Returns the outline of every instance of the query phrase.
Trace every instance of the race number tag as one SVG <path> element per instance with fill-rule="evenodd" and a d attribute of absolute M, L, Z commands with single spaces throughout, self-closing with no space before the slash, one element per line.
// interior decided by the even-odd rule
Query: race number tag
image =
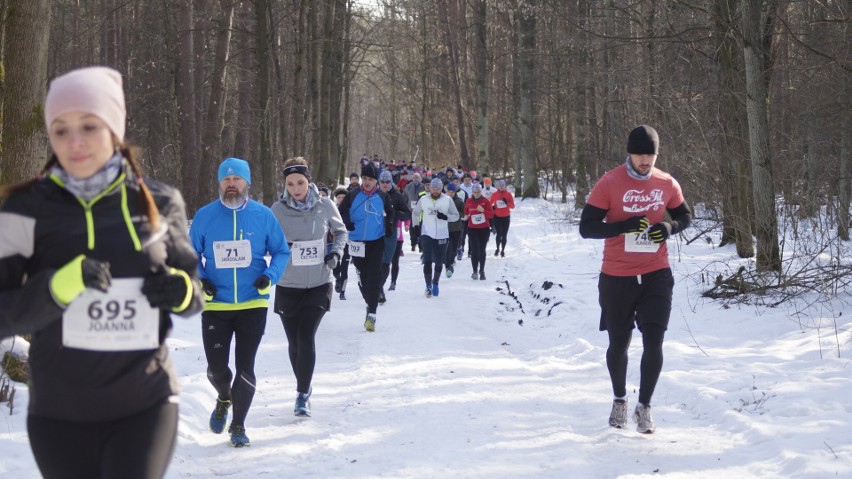
<path fill-rule="evenodd" d="M 507 205 L 506 201 L 501 199 L 496 201 L 496 206 L 499 208 L 506 208 L 507 206 Z"/>
<path fill-rule="evenodd" d="M 291 250 L 292 254 L 291 258 L 294 265 L 301 266 L 318 265 L 322 263 L 324 257 L 323 253 L 325 249 L 323 239 L 308 241 L 294 241 Z"/>
<path fill-rule="evenodd" d="M 218 241 L 213 244 L 215 263 L 217 269 L 240 268 L 250 267 L 252 256 L 250 240 L 235 240 L 233 241 Z"/>
<path fill-rule="evenodd" d="M 63 315 L 63 346 L 71 348 L 96 351 L 130 351 L 158 348 L 159 324 L 159 311 L 151 307 L 147 299 L 141 292 L 143 282 L 142 278 L 114 279 L 107 293 L 91 289 L 87 289 L 70 304 Z"/>
<path fill-rule="evenodd" d="M 348 241 L 349 248 L 349 252 L 350 256 L 355 257 L 361 258 L 365 257 L 365 243 L 361 242 L 353 241 Z"/>
<path fill-rule="evenodd" d="M 648 232 L 647 230 L 641 233 L 632 233 L 624 235 L 624 246 L 626 252 L 637 253 L 653 253 L 657 252 L 659 245 L 650 240 L 648 236 Z"/>

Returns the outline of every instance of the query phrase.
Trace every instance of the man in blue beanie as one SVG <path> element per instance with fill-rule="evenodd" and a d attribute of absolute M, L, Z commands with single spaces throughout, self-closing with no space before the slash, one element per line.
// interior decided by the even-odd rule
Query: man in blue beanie
<path fill-rule="evenodd" d="M 248 163 L 243 159 L 227 158 L 218 168 L 219 198 L 198 210 L 190 227 L 190 239 L 200 258 L 199 271 L 206 302 L 202 316 L 202 337 L 208 365 L 207 376 L 219 395 L 209 421 L 210 430 L 217 434 L 223 431 L 232 403 L 234 411 L 229 430 L 231 444 L 236 447 L 249 446 L 250 442 L 245 432 L 245 420 L 254 395 L 256 381 L 254 369 L 255 358 L 265 327 L 271 286 L 280 280 L 291 255 L 285 236 L 272 211 L 264 205 L 250 199 L 251 172 Z M 230 344 L 234 337 L 236 341 L 235 354 L 235 373 L 229 367 Z M 264 258 L 267 253 L 272 257 L 268 266 Z"/>

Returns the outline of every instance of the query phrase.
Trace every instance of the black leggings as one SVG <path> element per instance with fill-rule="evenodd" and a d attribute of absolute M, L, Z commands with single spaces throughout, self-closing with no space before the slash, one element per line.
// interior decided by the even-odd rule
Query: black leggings
<path fill-rule="evenodd" d="M 488 243 L 490 235 L 490 229 L 486 227 L 487 228 L 468 228 L 468 235 L 470 239 L 471 247 L 470 256 L 472 268 L 474 273 L 478 272 L 483 273 L 485 264 L 487 243 Z"/>
<path fill-rule="evenodd" d="M 290 362 L 297 381 L 297 392 L 309 394 L 316 362 L 316 355 L 315 336 L 321 321 L 326 311 L 322 308 L 314 306 L 303 308 L 297 311 L 281 314 L 281 319 L 289 344 L 288 350 Z"/>
<path fill-rule="evenodd" d="M 207 377 L 218 393 L 219 399 L 233 401 L 233 424 L 244 425 L 256 388 L 256 381 L 254 368 L 256 354 L 265 329 L 267 310 L 265 307 L 234 311 L 206 311 L 202 313 L 202 335 L 205 352 L 208 363 Z M 231 338 L 235 338 L 235 378 L 229 366 Z"/>
<path fill-rule="evenodd" d="M 498 250 L 505 251 L 505 247 L 507 242 L 507 235 L 510 224 L 510 217 L 499 217 L 495 216 L 491 221 L 495 228 L 495 241 Z"/>
<path fill-rule="evenodd" d="M 456 261 L 457 253 L 459 248 L 464 249 L 464 243 L 463 230 L 449 231 L 449 240 L 446 257 L 445 266 L 448 268 L 454 265 Z"/>
<path fill-rule="evenodd" d="M 662 346 L 665 333 L 665 328 L 659 324 L 649 323 L 643 325 L 641 329 L 643 344 L 643 351 L 640 366 L 640 379 L 639 402 L 649 405 L 663 366 L 663 353 Z M 626 378 L 628 362 L 628 351 L 632 337 L 633 330 L 615 331 L 608 329 L 609 345 L 606 354 L 607 365 L 612 383 L 614 397 L 626 397 Z"/>
<path fill-rule="evenodd" d="M 381 270 L 384 248 L 384 237 L 377 238 L 379 239 L 364 242 L 365 257 L 353 257 L 352 261 L 358 272 L 360 289 L 367 306 L 367 313 L 375 314 L 377 309 L 379 296 L 382 285 L 382 274 Z"/>
<path fill-rule="evenodd" d="M 404 242 L 402 241 L 396 241 L 395 248 L 390 264 L 384 263 L 382 265 L 382 289 L 388 278 L 390 276 L 392 283 L 396 283 L 400 269 L 399 263 L 399 259 L 401 255 Z M 387 247 L 387 242 L 384 246 Z"/>
<path fill-rule="evenodd" d="M 158 479 L 163 477 L 172 458 L 175 447 L 179 413 L 177 403 L 166 399 L 162 403 L 129 417 L 99 422 L 82 422 L 62 420 L 31 415 L 26 418 L 30 445 L 40 472 L 44 478 L 83 479 L 109 478 L 148 479 Z"/>

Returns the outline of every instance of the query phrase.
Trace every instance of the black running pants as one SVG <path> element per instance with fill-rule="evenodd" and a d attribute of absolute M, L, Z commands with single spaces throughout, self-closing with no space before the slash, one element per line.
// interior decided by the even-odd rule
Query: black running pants
<path fill-rule="evenodd" d="M 233 424 L 244 425 L 256 390 L 255 365 L 256 354 L 265 329 L 268 308 L 253 308 L 239 311 L 206 311 L 202 313 L 202 337 L 208 365 L 207 377 L 217 392 L 219 399 L 232 401 L 233 413 Z M 231 339 L 235 339 L 234 353 L 235 357 L 235 375 L 229 367 Z"/>
<path fill-rule="evenodd" d="M 132 479 L 158 479 L 163 477 L 172 458 L 175 447 L 179 413 L 177 402 L 165 398 L 162 403 L 134 415 L 109 421 L 89 422 L 70 421 L 29 415 L 27 419 L 29 442 L 41 475 L 47 479 L 59 478 L 66 479 L 109 479 L 113 478 Z"/>

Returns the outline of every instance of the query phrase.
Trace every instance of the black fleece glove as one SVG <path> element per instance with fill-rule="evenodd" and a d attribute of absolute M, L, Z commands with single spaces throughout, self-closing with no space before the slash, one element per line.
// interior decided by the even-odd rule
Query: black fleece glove
<path fill-rule="evenodd" d="M 635 216 L 621 222 L 621 225 L 623 234 L 636 233 L 640 233 L 646 230 L 650 224 L 645 216 Z"/>
<path fill-rule="evenodd" d="M 205 301 L 211 301 L 215 296 L 217 292 L 216 286 L 211 283 L 208 279 L 201 279 L 202 291 L 205 297 Z"/>
<path fill-rule="evenodd" d="M 105 293 L 111 284 L 110 263 L 90 258 L 85 258 L 80 264 L 83 283 L 86 287 L 95 289 Z"/>
<path fill-rule="evenodd" d="M 336 268 L 339 263 L 339 259 L 340 259 L 338 254 L 334 252 L 328 254 L 324 257 L 324 261 L 328 268 L 332 269 Z"/>
<path fill-rule="evenodd" d="M 163 270 L 155 274 L 145 277 L 142 288 L 142 292 L 146 297 L 151 306 L 155 308 L 173 310 L 181 306 L 187 301 L 188 293 L 188 275 L 182 274 L 173 268 L 169 271 Z"/>
<path fill-rule="evenodd" d="M 449 219 L 448 218 L 448 216 L 444 213 L 439 211 L 436 215 L 438 219 L 445 220 Z"/>
<path fill-rule="evenodd" d="M 648 235 L 649 239 L 655 243 L 661 243 L 665 241 L 670 237 L 671 233 L 671 225 L 666 222 L 661 222 L 653 225 L 650 229 Z"/>
<path fill-rule="evenodd" d="M 344 223 L 345 227 L 348 231 L 354 231 L 355 229 L 355 225 L 353 222 L 349 221 L 345 221 Z"/>
<path fill-rule="evenodd" d="M 259 293 L 263 295 L 268 294 L 270 290 L 271 281 L 266 275 L 262 275 L 257 278 L 253 284 L 253 286 L 257 289 Z"/>

